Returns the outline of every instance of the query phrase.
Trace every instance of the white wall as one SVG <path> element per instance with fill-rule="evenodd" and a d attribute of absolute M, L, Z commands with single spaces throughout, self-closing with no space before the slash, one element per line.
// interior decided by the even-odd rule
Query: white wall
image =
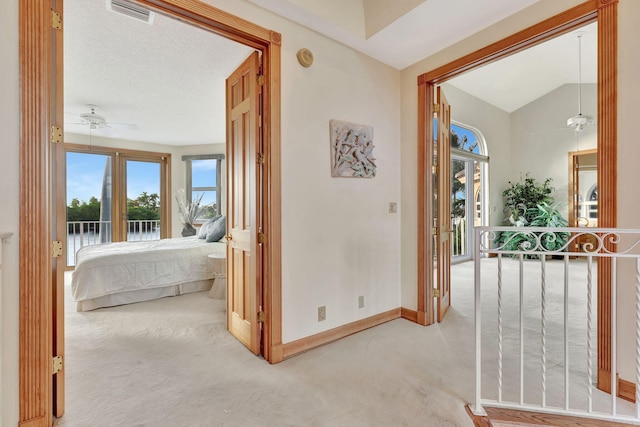
<path fill-rule="evenodd" d="M 180 237 L 182 228 L 181 219 L 175 199 L 176 190 L 186 187 L 186 169 L 185 162 L 181 159 L 183 155 L 216 154 L 225 154 L 225 144 L 214 144 L 183 146 L 173 146 L 161 144 L 146 143 L 144 142 L 106 138 L 94 135 L 91 139 L 91 145 L 99 146 L 162 153 L 166 153 L 171 155 L 171 182 L 170 194 L 172 206 L 171 224 L 169 237 Z M 89 137 L 86 135 L 65 133 L 65 141 L 68 143 L 89 144 Z M 226 162 L 223 161 L 221 170 L 222 180 L 222 189 L 226 182 Z M 224 210 L 224 192 L 222 195 L 222 207 Z"/>
<path fill-rule="evenodd" d="M 640 30 L 640 2 L 625 0 L 619 2 L 618 88 L 618 165 L 617 170 L 618 186 L 618 228 L 640 228 L 640 201 L 637 184 L 640 180 L 640 169 L 637 164 L 640 157 L 640 139 L 638 129 L 638 99 L 640 99 L 640 86 L 637 75 L 640 68 L 640 51 L 637 45 Z M 617 323 L 620 328 L 618 338 L 621 349 L 618 354 L 620 377 L 635 383 L 635 320 L 634 266 L 629 266 L 623 273 L 627 280 L 625 286 L 620 286 L 617 297 L 618 307 Z"/>
<path fill-rule="evenodd" d="M 283 344 L 392 309 L 400 307 L 400 213 L 388 214 L 388 203 L 393 201 L 399 202 L 401 168 L 399 154 L 400 126 L 400 72 L 352 50 L 334 41 L 247 3 L 231 0 L 206 0 L 210 4 L 282 34 L 282 230 Z M 330 171 L 329 120 L 336 119 L 374 126 L 374 156 L 378 161 L 377 177 L 369 179 L 331 178 Z M 314 64 L 309 68 L 303 68 L 297 63 L 296 52 L 305 46 L 314 53 Z M 318 306 L 326 306 L 327 321 L 317 322 Z M 358 310 L 358 298 L 362 294 L 365 298 L 365 307 Z"/>
<path fill-rule="evenodd" d="M 242 2 L 210 1 L 214 5 L 241 15 L 258 24 L 282 33 L 282 209 L 283 343 L 289 342 L 395 308 L 400 307 L 400 241 L 399 236 L 400 214 L 388 214 L 388 203 L 393 201 L 399 202 L 400 184 L 399 140 L 400 100 L 400 72 L 354 51 L 336 42 L 259 9 L 244 7 Z M 347 178 L 331 178 L 330 164 L 329 122 L 336 119 L 374 126 L 374 156 L 378 161 L 377 177 L 369 179 Z M 303 68 L 297 62 L 295 54 L 302 47 L 310 48 L 316 61 L 310 68 Z M 317 322 L 318 306 L 326 306 L 327 321 Z M 362 294 L 365 298 L 365 307 L 358 310 L 358 298 Z"/>
<path fill-rule="evenodd" d="M 0 380 L 1 384 L 0 407 L 0 426 L 16 426 L 18 419 L 18 407 L 19 307 L 19 228 L 19 141 L 20 135 L 19 96 L 20 92 L 18 50 L 18 0 L 0 1 L 0 76 L 0 126 L 4 131 L 0 161 L 0 195 L 2 199 L 2 207 L 0 211 L 0 231 L 15 233 L 4 249 L 6 267 L 2 271 L 2 289 L 0 289 L 0 359 L 1 363 Z"/>
<path fill-rule="evenodd" d="M 508 178 L 513 182 L 519 181 L 521 176 L 527 173 L 541 183 L 548 177 L 553 178 L 551 184 L 555 189 L 554 198 L 564 217 L 568 219 L 568 204 L 569 152 L 597 148 L 597 126 L 589 126 L 579 133 L 566 127 L 566 119 L 577 115 L 578 84 L 568 84 L 562 86 L 513 112 L 511 116 L 511 171 Z M 584 84 L 582 91 L 582 112 L 597 118 L 597 84 Z"/>

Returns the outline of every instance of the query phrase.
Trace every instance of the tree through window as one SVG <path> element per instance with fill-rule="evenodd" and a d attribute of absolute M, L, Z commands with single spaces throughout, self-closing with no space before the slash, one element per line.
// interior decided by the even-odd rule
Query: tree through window
<path fill-rule="evenodd" d="M 487 160 L 483 137 L 477 131 L 461 125 L 452 123 L 450 140 L 451 148 L 451 177 L 452 183 L 451 188 L 452 244 L 452 255 L 458 260 L 471 258 L 471 243 L 473 226 L 482 225 L 483 213 L 483 191 L 484 171 Z"/>

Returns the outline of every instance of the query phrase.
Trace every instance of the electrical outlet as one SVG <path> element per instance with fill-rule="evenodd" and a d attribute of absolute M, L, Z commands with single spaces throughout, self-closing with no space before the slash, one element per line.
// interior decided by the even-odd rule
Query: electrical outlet
<path fill-rule="evenodd" d="M 362 295 L 358 297 L 358 308 L 364 308 L 364 295 Z"/>
<path fill-rule="evenodd" d="M 390 202 L 389 205 L 389 213 L 396 213 L 397 211 L 397 203 L 395 202 Z"/>
<path fill-rule="evenodd" d="M 318 322 L 326 320 L 326 306 L 321 306 L 319 307 L 318 308 Z"/>

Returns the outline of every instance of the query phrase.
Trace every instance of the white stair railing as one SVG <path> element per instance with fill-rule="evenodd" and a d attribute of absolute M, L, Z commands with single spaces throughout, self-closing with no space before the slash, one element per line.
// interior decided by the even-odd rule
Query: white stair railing
<path fill-rule="evenodd" d="M 628 379 L 640 385 L 640 230 L 590 228 L 476 227 L 474 240 L 475 286 L 475 395 L 472 409 L 476 415 L 484 414 L 483 405 L 617 421 L 640 422 L 640 387 L 636 387 L 636 405 L 617 398 L 618 329 L 617 324 L 617 287 L 635 287 L 635 316 L 629 322 L 635 324 L 635 378 Z M 594 358 L 596 327 L 594 308 L 598 302 L 594 297 L 593 287 L 597 285 L 597 267 L 610 262 L 611 270 L 611 331 L 611 395 L 600 391 L 595 387 Z"/>

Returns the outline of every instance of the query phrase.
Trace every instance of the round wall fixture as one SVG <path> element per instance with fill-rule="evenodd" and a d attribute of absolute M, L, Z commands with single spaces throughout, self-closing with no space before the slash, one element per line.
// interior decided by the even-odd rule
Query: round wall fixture
<path fill-rule="evenodd" d="M 305 48 L 301 48 L 297 53 L 297 58 L 300 64 L 304 67 L 309 67 L 312 65 L 313 61 L 313 55 L 312 53 L 309 49 Z"/>

